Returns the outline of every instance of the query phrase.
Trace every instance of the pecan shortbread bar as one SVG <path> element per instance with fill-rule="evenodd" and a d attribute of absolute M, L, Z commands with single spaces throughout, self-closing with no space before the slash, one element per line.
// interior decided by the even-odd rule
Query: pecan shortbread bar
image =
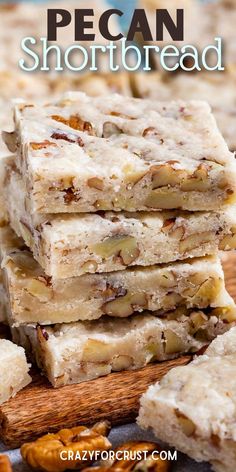
<path fill-rule="evenodd" d="M 215 210 L 236 200 L 236 165 L 233 154 L 229 151 L 217 127 L 213 116 L 207 103 L 198 101 L 165 103 L 116 95 L 92 98 L 80 93 L 72 92 L 63 96 L 57 103 L 39 106 L 29 103 L 19 104 L 15 108 L 16 134 L 9 137 L 14 141 L 17 152 L 16 162 L 26 182 L 32 210 L 42 213 L 77 212 L 94 212 L 99 210 L 132 211 L 169 209 L 200 210 Z"/>
<path fill-rule="evenodd" d="M 234 207 L 218 212 L 204 212 L 188 213 L 176 211 L 141 213 L 126 213 L 105 212 L 94 214 L 31 215 L 28 209 L 28 199 L 20 175 L 12 170 L 5 181 L 6 201 L 11 225 L 17 234 L 22 237 L 27 245 L 32 251 L 35 258 L 43 268 L 46 274 L 55 278 L 65 278 L 79 276 L 86 273 L 103 272 L 110 272 L 118 270 L 123 270 L 127 267 L 136 265 L 147 266 L 195 257 L 213 254 L 219 249 L 232 249 L 236 247 L 236 213 Z"/>
<path fill-rule="evenodd" d="M 0 358 L 1 370 L 0 393 L 0 405 L 6 401 L 31 382 L 31 378 L 29 374 L 29 369 L 30 365 L 27 363 L 25 354 L 23 348 L 18 346 L 14 344 L 10 341 L 4 339 L 0 339 Z"/>
<path fill-rule="evenodd" d="M 112 318 L 42 327 L 38 326 L 23 326 L 13 329 L 13 335 L 16 342 L 24 346 L 28 352 L 32 352 L 38 365 L 44 372 L 54 387 L 59 387 L 66 384 L 77 383 L 108 374 L 113 371 L 134 370 L 142 367 L 153 361 L 161 361 L 177 357 L 182 353 L 195 352 L 207 344 L 218 334 L 227 331 L 232 324 L 226 324 L 214 314 L 214 310 L 208 309 L 205 313 L 200 310 L 189 310 L 181 307 L 173 312 L 169 312 L 165 319 L 161 319 L 148 313 L 123 319 Z"/>
<path fill-rule="evenodd" d="M 10 304 L 9 321 L 12 326 L 30 323 L 48 324 L 97 319 L 104 315 L 124 318 L 147 309 L 151 311 L 159 310 L 159 316 L 164 317 L 166 312 L 182 305 L 188 308 L 195 307 L 199 308 L 214 307 L 216 315 L 226 322 L 236 321 L 236 308 L 232 299 L 225 290 L 224 276 L 219 257 L 214 256 L 198 259 L 193 259 L 168 265 L 129 269 L 115 272 L 99 274 L 88 274 L 78 277 L 72 277 L 65 279 L 56 279 L 48 277 L 24 245 L 23 241 L 17 238 L 14 233 L 9 227 L 0 228 L 0 246 L 5 287 Z"/>
<path fill-rule="evenodd" d="M 168 443 L 198 461 L 209 461 L 216 472 L 233 472 L 236 468 L 236 345 L 236 328 L 232 328 L 229 332 L 216 338 L 204 354 L 185 367 L 178 367 L 171 370 L 159 383 L 150 387 L 141 399 L 141 405 L 138 422 L 144 428 L 152 428 L 158 438 Z"/>

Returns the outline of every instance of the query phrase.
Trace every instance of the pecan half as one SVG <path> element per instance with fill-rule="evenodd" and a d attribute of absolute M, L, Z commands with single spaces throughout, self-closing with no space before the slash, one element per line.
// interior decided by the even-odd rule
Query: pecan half
<path fill-rule="evenodd" d="M 51 118 L 56 121 L 64 124 L 76 130 L 85 132 L 90 135 L 95 135 L 95 132 L 91 123 L 82 119 L 77 115 L 72 115 L 67 119 L 62 116 L 58 115 L 52 115 Z"/>
<path fill-rule="evenodd" d="M 0 471 L 3 472 L 12 472 L 12 469 L 10 461 L 7 455 L 0 455 Z"/>
<path fill-rule="evenodd" d="M 63 429 L 55 434 L 49 434 L 45 435 L 33 442 L 24 444 L 21 448 L 21 454 L 23 458 L 32 468 L 50 472 L 62 472 L 69 469 L 70 470 L 79 469 L 84 463 L 88 464 L 88 457 L 83 461 L 83 451 L 96 451 L 100 452 L 108 450 L 111 448 L 111 444 L 106 436 L 109 432 L 110 428 L 108 422 L 101 422 L 90 429 L 84 426 L 80 426 L 69 429 Z M 74 453 L 73 458 L 66 459 L 66 451 Z M 65 460 L 62 460 L 61 455 L 62 450 L 64 452 Z"/>

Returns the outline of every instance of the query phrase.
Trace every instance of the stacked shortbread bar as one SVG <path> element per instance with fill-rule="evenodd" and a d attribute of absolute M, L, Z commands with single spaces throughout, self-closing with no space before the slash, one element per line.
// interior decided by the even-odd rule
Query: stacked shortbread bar
<path fill-rule="evenodd" d="M 236 330 L 234 326 L 228 333 L 218 337 L 204 353 L 187 366 L 174 368 L 158 383 L 150 387 L 141 399 L 141 406 L 138 421 L 141 426 L 145 428 L 150 427 L 156 434 L 158 438 L 164 441 L 198 461 L 210 461 L 214 472 L 233 472 L 236 468 L 236 347 Z"/>
<path fill-rule="evenodd" d="M 236 247 L 236 164 L 217 128 L 209 107 L 205 102 L 174 102 L 164 103 L 115 95 L 92 98 L 78 92 L 66 94 L 52 104 L 17 103 L 14 110 L 15 132 L 5 134 L 5 141 L 16 156 L 4 162 L 4 193 L 10 226 L 5 226 L 0 229 L 1 256 L 7 316 L 15 341 L 24 346 L 55 387 L 88 380 L 117 371 L 140 368 L 151 362 L 171 359 L 187 352 L 196 352 L 221 333 L 229 329 L 236 322 L 236 306 L 226 290 L 218 250 L 228 250 Z"/>

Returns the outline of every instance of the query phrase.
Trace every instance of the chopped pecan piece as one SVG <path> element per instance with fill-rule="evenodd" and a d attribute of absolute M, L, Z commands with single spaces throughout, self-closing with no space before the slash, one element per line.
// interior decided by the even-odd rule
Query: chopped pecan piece
<path fill-rule="evenodd" d="M 108 283 L 106 283 L 106 289 L 102 291 L 102 295 L 105 301 L 108 302 L 113 300 L 118 297 L 123 297 L 127 294 L 127 290 L 120 286 L 116 287 L 111 285 Z"/>
<path fill-rule="evenodd" d="M 2 131 L 2 138 L 10 152 L 11 152 L 15 153 L 17 149 L 17 137 L 15 132 L 10 132 Z"/>
<path fill-rule="evenodd" d="M 146 294 L 141 292 L 139 294 L 138 292 L 133 294 L 129 293 L 122 295 L 117 294 L 110 298 L 107 302 L 103 304 L 102 308 L 103 312 L 110 316 L 122 317 L 126 317 L 134 313 L 134 311 L 141 311 L 147 307 L 147 301 Z"/>
<path fill-rule="evenodd" d="M 184 434 L 188 437 L 192 436 L 195 433 L 196 427 L 192 420 L 187 417 L 181 412 L 177 409 L 176 408 L 175 413 L 177 418 L 180 426 Z"/>
<path fill-rule="evenodd" d="M 87 183 L 90 188 L 94 188 L 98 190 L 103 190 L 104 188 L 104 184 L 103 180 L 97 177 L 93 177 L 89 179 L 88 179 Z"/>
<path fill-rule="evenodd" d="M 145 171 L 140 171 L 138 172 L 132 172 L 128 174 L 125 180 L 127 184 L 127 189 L 130 190 L 132 189 L 132 187 L 142 180 L 147 174 L 147 172 Z"/>
<path fill-rule="evenodd" d="M 85 345 L 83 351 L 83 362 L 96 363 L 94 364 L 104 363 L 108 363 L 112 360 L 113 354 L 112 346 L 103 341 L 95 339 L 88 339 L 88 340 Z"/>
<path fill-rule="evenodd" d="M 176 220 L 176 218 L 168 218 L 170 219 L 166 219 L 163 223 L 163 225 L 161 231 L 167 233 L 172 229 L 175 224 Z"/>
<path fill-rule="evenodd" d="M 164 336 L 164 350 L 166 354 L 175 354 L 182 351 L 184 348 L 183 342 L 179 336 L 171 330 L 169 329 L 165 331 Z"/>
<path fill-rule="evenodd" d="M 157 166 L 152 166 L 151 170 L 152 174 L 152 186 L 153 190 L 157 189 L 158 188 L 168 186 L 173 187 L 177 185 L 183 180 L 187 177 L 187 173 L 185 170 L 177 169 L 176 169 L 171 166 L 175 164 L 175 161 L 171 162 L 170 160 L 170 162 L 162 165 Z"/>
<path fill-rule="evenodd" d="M 63 190 L 65 193 L 64 197 L 64 201 L 66 204 L 70 204 L 71 202 L 75 202 L 79 201 L 80 198 L 78 193 L 75 189 L 71 187 L 72 188 L 70 188 Z"/>
<path fill-rule="evenodd" d="M 179 250 L 181 254 L 188 252 L 196 248 L 201 245 L 209 243 L 213 240 L 215 236 L 213 232 L 211 231 L 204 231 L 206 232 L 194 233 L 196 234 L 191 234 L 180 241 L 179 246 Z"/>
<path fill-rule="evenodd" d="M 208 190 L 209 190 L 211 183 L 208 177 L 208 167 L 204 164 L 200 164 L 193 174 L 186 179 L 184 181 L 181 185 L 181 190 L 184 191 L 191 191 L 204 192 Z"/>
<path fill-rule="evenodd" d="M 115 372 L 126 370 L 130 368 L 133 364 L 133 358 L 127 355 L 120 355 L 113 357 L 111 365 L 112 369 L 112 371 L 116 371 Z"/>
<path fill-rule="evenodd" d="M 52 115 L 51 118 L 56 121 L 64 124 L 76 130 L 85 132 L 90 135 L 94 136 L 95 132 L 91 123 L 82 119 L 77 115 L 72 115 L 67 119 L 59 115 Z"/>
<path fill-rule="evenodd" d="M 82 269 L 84 273 L 95 273 L 97 269 L 98 265 L 97 265 L 96 261 L 92 260 L 90 260 L 86 261 L 82 266 L 81 269 Z"/>
<path fill-rule="evenodd" d="M 115 123 L 106 121 L 103 125 L 103 132 L 102 137 L 104 138 L 108 138 L 112 136 L 113 135 L 118 135 L 123 133 L 122 129 L 118 127 Z"/>
<path fill-rule="evenodd" d="M 196 311 L 191 313 L 190 318 L 192 326 L 191 330 L 191 334 L 194 335 L 207 323 L 208 319 L 208 318 L 204 313 L 200 311 Z"/>
<path fill-rule="evenodd" d="M 236 312 L 234 308 L 235 307 L 228 306 L 230 307 L 224 307 L 216 308 L 213 310 L 212 311 L 212 316 L 216 316 L 220 319 L 223 320 L 224 323 L 231 323 L 236 321 Z"/>
<path fill-rule="evenodd" d="M 13 269 L 16 276 L 34 275 L 38 275 L 39 271 L 39 267 L 38 264 L 33 258 L 30 252 L 29 251 L 22 248 L 22 250 L 20 251 L 13 251 L 8 254 L 7 265 L 9 265 Z"/>
<path fill-rule="evenodd" d="M 109 114 L 112 116 L 121 117 L 121 118 L 133 120 L 138 119 L 136 118 L 123 113 L 114 111 Z"/>
<path fill-rule="evenodd" d="M 236 227 L 232 227 L 231 230 L 231 234 L 227 235 L 220 241 L 219 248 L 221 250 L 227 250 L 236 249 Z"/>
<path fill-rule="evenodd" d="M 57 131 L 58 132 L 54 132 L 51 136 L 51 138 L 59 140 L 58 139 L 64 140 L 71 143 L 75 143 L 79 145 L 81 147 L 85 146 L 84 145 L 82 138 L 80 136 L 76 136 L 73 138 L 69 137 L 66 133 L 64 133 Z"/>
<path fill-rule="evenodd" d="M 25 288 L 26 292 L 30 293 L 33 297 L 35 297 L 40 301 L 44 303 L 52 299 L 53 295 L 53 291 L 52 289 L 48 284 L 47 278 L 41 277 L 31 279 L 26 285 Z"/>
<path fill-rule="evenodd" d="M 134 262 L 138 257 L 140 253 L 136 239 L 133 236 L 118 234 L 109 237 L 105 239 L 102 243 L 99 243 L 94 246 L 94 251 L 99 255 L 105 259 L 112 257 L 119 257 L 124 265 L 128 265 Z"/>
<path fill-rule="evenodd" d="M 33 150 L 38 150 L 46 148 L 49 146 L 53 146 L 56 147 L 56 144 L 55 143 L 48 140 L 44 140 L 43 142 L 30 142 L 30 145 Z"/>
<path fill-rule="evenodd" d="M 158 130 L 154 127 L 149 127 L 145 129 L 144 130 L 142 134 L 143 137 L 150 136 L 158 136 L 159 134 Z"/>
<path fill-rule="evenodd" d="M 88 457 L 84 460 L 82 459 L 83 451 L 96 451 L 100 452 L 108 450 L 111 448 L 111 444 L 106 436 L 110 430 L 108 422 L 101 422 L 90 429 L 84 426 L 80 426 L 69 429 L 63 429 L 55 434 L 49 434 L 45 435 L 33 442 L 24 444 L 21 448 L 21 454 L 23 458 L 32 468 L 50 472 L 62 472 L 66 470 L 70 470 L 79 469 L 85 462 L 88 463 Z M 60 453 L 63 451 L 71 451 L 75 454 L 73 459 L 62 460 Z M 81 459 L 77 458 L 80 454 Z"/>

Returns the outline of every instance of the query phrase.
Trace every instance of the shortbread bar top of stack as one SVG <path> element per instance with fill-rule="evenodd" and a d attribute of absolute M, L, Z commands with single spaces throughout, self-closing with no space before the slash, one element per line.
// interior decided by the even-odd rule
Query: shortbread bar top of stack
<path fill-rule="evenodd" d="M 17 164 L 26 181 L 32 209 L 42 213 L 77 212 L 94 212 L 100 210 L 132 211 L 170 209 L 176 208 L 193 211 L 217 209 L 236 200 L 236 164 L 219 131 L 209 107 L 206 102 L 177 102 L 161 103 L 150 100 L 143 100 L 115 95 L 104 97 L 91 98 L 82 93 L 74 92 L 64 95 L 58 103 L 39 106 L 28 103 L 19 103 L 15 109 L 16 134 L 7 138 L 13 141 L 10 147 L 17 150 Z"/>
<path fill-rule="evenodd" d="M 203 356 L 199 357 L 187 366 L 172 369 L 159 383 L 150 387 L 141 399 L 141 407 L 138 421 L 141 426 L 147 428 L 151 427 L 159 439 L 164 441 L 198 461 L 209 461 L 216 472 L 232 472 L 236 470 L 236 363 L 236 327 L 214 340 Z"/>
<path fill-rule="evenodd" d="M 23 326 L 12 329 L 15 341 L 24 346 L 27 351 L 33 354 L 39 366 L 46 374 L 52 384 L 56 387 L 72 383 L 77 383 L 108 374 L 113 371 L 138 369 L 153 361 L 160 361 L 174 358 L 186 352 L 196 352 L 211 341 L 217 334 L 227 331 L 232 324 L 226 324 L 214 315 L 214 310 L 192 310 L 181 307 L 171 312 L 163 320 L 147 313 L 140 315 L 134 315 L 129 318 L 122 319 L 110 318 L 103 318 L 95 322 L 91 321 L 56 325 L 43 327 Z"/>
<path fill-rule="evenodd" d="M 55 323 L 97 319 L 104 315 L 126 318 L 136 312 L 141 312 L 147 309 L 151 311 L 159 310 L 159 316 L 165 317 L 165 313 L 183 304 L 188 308 L 215 308 L 214 314 L 226 323 L 236 321 L 236 308 L 233 301 L 225 289 L 224 276 L 219 257 L 209 257 L 198 259 L 193 259 L 168 265 L 129 269 L 115 272 L 99 274 L 88 274 L 78 277 L 72 277 L 65 279 L 54 279 L 47 276 L 34 258 L 32 254 L 10 228 L 6 226 L 0 230 L 0 242 L 3 274 L 5 289 L 10 302 L 9 318 L 12 326 L 17 326 L 28 323 L 51 324 Z"/>
<path fill-rule="evenodd" d="M 35 258 L 43 268 L 47 275 L 56 278 L 63 278 L 79 276 L 85 273 L 104 272 L 110 272 L 124 269 L 129 266 L 137 265 L 146 266 L 180 260 L 190 257 L 198 257 L 215 253 L 219 249 L 231 249 L 236 247 L 236 213 L 234 207 L 228 207 L 225 211 L 188 213 L 176 211 L 127 213 L 104 212 L 99 214 L 39 215 L 33 215 L 27 210 L 29 203 L 21 176 L 11 168 L 5 181 L 6 201 L 11 225 L 17 234 L 23 238 L 27 245 L 32 251 Z"/>

